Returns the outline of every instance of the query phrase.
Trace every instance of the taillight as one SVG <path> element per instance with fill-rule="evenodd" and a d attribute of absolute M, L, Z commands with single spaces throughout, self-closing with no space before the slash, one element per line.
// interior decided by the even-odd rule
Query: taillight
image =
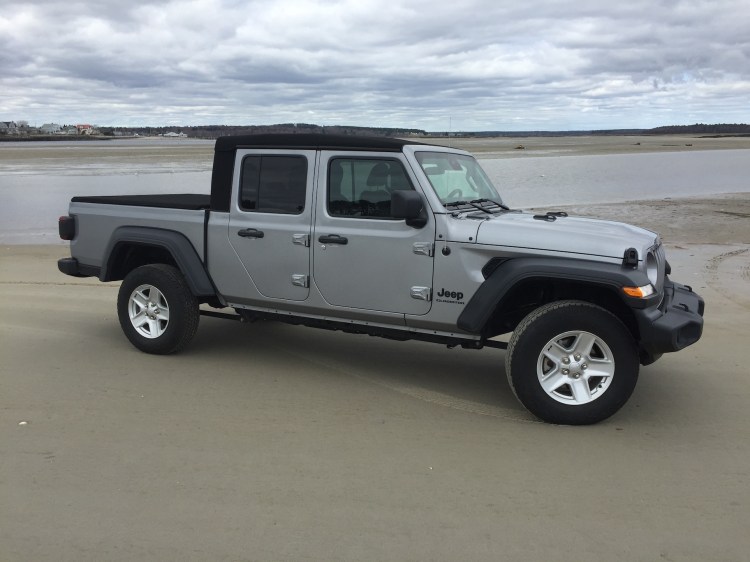
<path fill-rule="evenodd" d="M 75 236 L 76 232 L 76 226 L 75 217 L 67 216 L 62 216 L 59 218 L 58 225 L 59 235 L 62 240 L 73 240 Z"/>

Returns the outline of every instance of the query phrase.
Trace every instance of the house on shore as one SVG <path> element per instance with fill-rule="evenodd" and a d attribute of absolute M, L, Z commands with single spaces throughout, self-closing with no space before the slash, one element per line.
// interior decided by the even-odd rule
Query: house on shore
<path fill-rule="evenodd" d="M 61 125 L 54 123 L 45 123 L 40 127 L 40 131 L 45 134 L 59 134 L 63 131 Z"/>
<path fill-rule="evenodd" d="M 18 130 L 18 126 L 15 122 L 11 121 L 0 121 L 0 134 L 15 134 Z"/>

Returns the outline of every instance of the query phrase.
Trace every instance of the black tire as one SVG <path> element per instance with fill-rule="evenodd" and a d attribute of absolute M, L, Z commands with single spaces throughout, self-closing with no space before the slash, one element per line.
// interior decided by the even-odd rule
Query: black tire
<path fill-rule="evenodd" d="M 170 354 L 183 349 L 191 340 L 196 332 L 200 318 L 198 303 L 188 286 L 182 273 L 175 267 L 163 264 L 154 264 L 139 267 L 130 272 L 125 278 L 119 290 L 117 306 L 120 324 L 125 335 L 136 348 L 147 353 L 156 354 Z"/>
<path fill-rule="evenodd" d="M 571 425 L 593 424 L 612 416 L 626 403 L 635 388 L 639 372 L 638 352 L 633 337 L 623 323 L 614 315 L 601 307 L 582 301 L 558 301 L 541 306 L 523 319 L 511 336 L 506 354 L 506 372 L 510 386 L 518 399 L 532 414 L 549 423 Z"/>

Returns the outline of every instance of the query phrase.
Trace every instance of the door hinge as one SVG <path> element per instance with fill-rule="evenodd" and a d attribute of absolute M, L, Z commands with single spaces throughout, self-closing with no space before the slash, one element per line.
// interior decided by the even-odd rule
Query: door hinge
<path fill-rule="evenodd" d="M 432 301 L 432 291 L 430 287 L 413 286 L 415 287 L 411 287 L 410 294 L 413 299 L 428 301 Z"/>
<path fill-rule="evenodd" d="M 309 247 L 310 243 L 310 239 L 309 234 L 293 234 L 293 244 L 302 246 Z"/>
<path fill-rule="evenodd" d="M 309 276 L 305 274 L 292 274 L 291 278 L 292 282 L 292 285 L 301 287 L 305 288 L 309 287 Z"/>
<path fill-rule="evenodd" d="M 432 257 L 434 253 L 434 244 L 431 242 L 425 243 L 417 242 L 413 244 L 413 253 L 420 255 L 424 255 L 430 257 Z"/>

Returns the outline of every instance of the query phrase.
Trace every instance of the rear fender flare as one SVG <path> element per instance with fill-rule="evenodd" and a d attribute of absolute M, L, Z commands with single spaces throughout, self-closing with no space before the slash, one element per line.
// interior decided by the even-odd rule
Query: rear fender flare
<path fill-rule="evenodd" d="M 206 297 L 216 295 L 216 290 L 199 256 L 191 242 L 181 233 L 169 230 L 147 227 L 124 226 L 116 229 L 113 233 L 105 250 L 103 263 L 107 265 L 101 269 L 100 281 L 110 281 L 115 264 L 113 259 L 119 247 L 125 244 L 148 247 L 157 247 L 165 249 L 172 257 L 185 278 L 192 293 L 197 297 Z"/>

